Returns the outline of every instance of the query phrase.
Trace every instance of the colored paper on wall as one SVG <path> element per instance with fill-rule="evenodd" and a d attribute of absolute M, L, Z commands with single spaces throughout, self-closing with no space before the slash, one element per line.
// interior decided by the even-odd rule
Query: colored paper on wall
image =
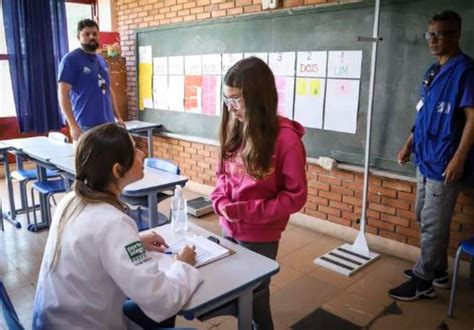
<path fill-rule="evenodd" d="M 164 110 L 168 110 L 168 77 L 165 75 L 153 75 L 153 99 L 154 109 Z"/>
<path fill-rule="evenodd" d="M 168 109 L 175 111 L 184 111 L 184 89 L 185 91 L 184 82 L 184 75 L 170 75 L 168 81 Z"/>
<path fill-rule="evenodd" d="M 312 78 L 296 78 L 297 92 L 295 98 L 294 115 L 294 119 L 306 127 L 321 129 L 322 127 L 324 100 L 324 89 L 325 83 L 324 79 Z"/>
<path fill-rule="evenodd" d="M 303 52 L 297 52 L 297 58 L 296 75 L 300 77 L 326 77 L 326 73 L 327 51 L 307 51 Z"/>
<path fill-rule="evenodd" d="M 184 108 L 185 112 L 201 113 L 202 107 L 201 91 L 202 89 L 202 76 L 198 75 L 186 75 L 184 79 Z"/>
<path fill-rule="evenodd" d="M 278 109 L 277 111 L 279 115 L 284 116 L 291 119 L 293 118 L 293 106 L 294 88 L 295 78 L 291 77 L 286 77 L 276 76 L 275 80 L 278 96 Z"/>
<path fill-rule="evenodd" d="M 335 78 L 350 78 L 361 79 L 362 51 L 330 51 L 328 59 L 328 77 Z"/>
<path fill-rule="evenodd" d="M 296 52 L 279 52 L 277 53 L 269 53 L 269 60 L 268 64 L 275 76 L 295 76 L 295 70 Z"/>
<path fill-rule="evenodd" d="M 202 113 L 209 115 L 220 115 L 221 101 L 221 76 L 206 76 L 206 75 L 202 77 Z"/>
<path fill-rule="evenodd" d="M 326 95 L 326 103 L 324 117 L 324 129 L 355 134 L 357 126 L 357 119 L 359 98 L 360 80 L 328 79 Z"/>
<path fill-rule="evenodd" d="M 153 104 L 152 75 L 152 63 L 140 63 L 139 66 L 139 110 L 143 110 L 146 108 L 153 108 Z"/>

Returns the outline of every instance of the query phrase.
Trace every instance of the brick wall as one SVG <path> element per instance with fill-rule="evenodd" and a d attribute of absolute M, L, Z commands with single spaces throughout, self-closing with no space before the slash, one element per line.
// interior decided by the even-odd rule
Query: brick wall
<path fill-rule="evenodd" d="M 261 11 L 261 0 L 117 0 L 115 5 L 118 29 L 121 35 L 123 54 L 127 58 L 128 74 L 128 90 L 130 113 L 130 118 L 137 118 L 137 106 L 135 72 L 135 50 L 134 29 L 181 22 L 252 13 Z M 415 183 L 374 176 L 370 178 L 369 201 L 366 230 L 370 233 L 412 245 L 419 245 L 419 232 L 414 213 L 415 195 Z M 302 212 L 335 223 L 357 228 L 361 211 L 363 178 L 362 174 L 339 170 L 328 172 L 313 164 L 307 164 L 307 171 L 309 190 L 308 200 Z M 183 173 L 193 181 L 213 186 L 215 181 L 214 168 L 218 153 L 216 146 L 156 136 L 154 140 L 155 156 L 170 159 L 178 163 Z M 452 254 L 460 241 L 474 234 L 474 190 L 460 194 L 451 228 L 450 254 Z M 306 0 L 283 0 L 282 8 L 328 4 L 337 4 L 344 1 Z M 145 150 L 145 141 L 139 141 L 139 145 Z"/>

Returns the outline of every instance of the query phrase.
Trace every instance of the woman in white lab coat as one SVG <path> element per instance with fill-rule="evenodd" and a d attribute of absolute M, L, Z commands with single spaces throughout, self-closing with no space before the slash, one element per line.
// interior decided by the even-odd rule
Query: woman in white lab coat
<path fill-rule="evenodd" d="M 162 237 L 155 233 L 139 234 L 134 220 L 125 213 L 125 207 L 119 199 L 122 188 L 143 177 L 143 153 L 135 147 L 133 141 L 125 129 L 113 124 L 105 124 L 90 130 L 81 137 L 76 152 L 76 180 L 73 191 L 65 196 L 58 205 L 51 226 L 42 262 L 36 291 L 33 322 L 33 329 L 126 329 L 125 318 L 122 313 L 122 306 L 126 297 L 132 299 L 149 319 L 159 323 L 172 317 L 179 311 L 202 281 L 199 271 L 192 266 L 195 261 L 195 253 L 192 247 L 185 247 L 177 256 L 175 261 L 166 269 L 160 269 L 156 258 L 150 258 L 146 250 L 163 251 L 166 245 Z"/>

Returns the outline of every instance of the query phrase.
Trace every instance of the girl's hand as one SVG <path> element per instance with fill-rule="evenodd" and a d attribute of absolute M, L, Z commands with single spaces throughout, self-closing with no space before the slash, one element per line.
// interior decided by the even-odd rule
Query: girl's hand
<path fill-rule="evenodd" d="M 146 250 L 153 251 L 164 252 L 165 250 L 168 246 L 164 239 L 158 234 L 154 231 L 149 231 L 144 233 L 140 233 L 139 236 Z"/>
<path fill-rule="evenodd" d="M 241 221 L 238 219 L 233 219 L 229 217 L 226 211 L 226 209 L 227 205 L 225 206 L 221 209 L 221 213 L 227 221 L 231 223 L 236 223 Z"/>
<path fill-rule="evenodd" d="M 184 262 L 192 266 L 196 263 L 196 256 L 195 247 L 194 245 L 190 246 L 189 247 L 188 245 L 183 247 L 181 251 L 177 254 L 175 258 L 180 261 Z"/>

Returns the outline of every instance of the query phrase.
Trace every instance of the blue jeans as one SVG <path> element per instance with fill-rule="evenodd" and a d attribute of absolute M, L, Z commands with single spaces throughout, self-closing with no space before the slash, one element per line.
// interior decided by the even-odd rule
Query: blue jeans
<path fill-rule="evenodd" d="M 134 301 L 128 299 L 124 302 L 123 309 L 123 313 L 132 321 L 144 329 L 149 329 L 172 328 L 175 326 L 175 322 L 176 316 L 174 316 L 161 322 L 157 322 L 149 318 Z M 159 308 L 159 306 L 156 307 Z"/>

